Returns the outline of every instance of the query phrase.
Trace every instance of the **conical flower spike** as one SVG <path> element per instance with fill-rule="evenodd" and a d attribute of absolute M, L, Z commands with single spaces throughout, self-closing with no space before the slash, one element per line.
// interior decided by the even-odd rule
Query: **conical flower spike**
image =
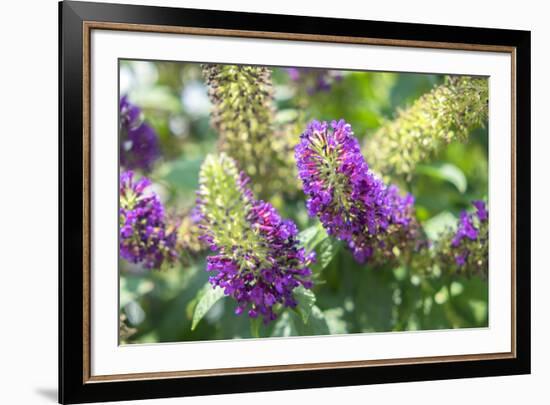
<path fill-rule="evenodd" d="M 262 316 L 266 323 L 276 318 L 276 306 L 295 307 L 297 303 L 293 295 L 294 289 L 300 285 L 308 289 L 312 286 L 310 265 L 314 259 L 314 254 L 306 254 L 305 250 L 298 245 L 296 225 L 290 220 L 284 220 L 270 204 L 255 199 L 249 187 L 249 179 L 243 172 L 239 172 L 235 162 L 223 153 L 219 156 L 208 156 L 203 163 L 200 174 L 200 187 L 197 202 L 202 216 L 203 238 L 217 254 L 207 258 L 207 271 L 215 273 L 210 278 L 210 284 L 224 289 L 225 294 L 234 298 L 238 304 L 236 311 L 237 315 L 248 309 L 248 315 L 253 318 Z"/>
<path fill-rule="evenodd" d="M 171 231 L 165 221 L 164 208 L 158 195 L 148 189 L 151 185 L 150 180 L 144 177 L 136 181 L 132 170 L 120 174 L 120 208 L 119 212 L 120 228 L 120 256 L 131 263 L 141 264 L 148 269 L 159 269 L 164 262 L 173 262 L 177 256 L 175 249 L 177 235 L 175 230 Z"/>
<path fill-rule="evenodd" d="M 328 233 L 346 242 L 358 262 L 375 261 L 385 262 L 396 257 L 418 237 L 418 228 L 414 217 L 413 206 L 414 200 L 411 195 L 401 196 L 396 186 L 386 186 L 380 178 L 370 171 L 361 153 L 358 142 L 353 135 L 352 127 L 343 120 L 331 122 L 312 121 L 302 135 L 300 144 L 296 147 L 295 154 L 299 173 L 307 199 L 307 207 L 310 215 L 318 217 Z"/>

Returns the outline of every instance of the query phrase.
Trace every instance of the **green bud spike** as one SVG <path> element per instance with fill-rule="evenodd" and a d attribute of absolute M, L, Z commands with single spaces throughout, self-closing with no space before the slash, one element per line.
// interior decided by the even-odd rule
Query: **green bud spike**
<path fill-rule="evenodd" d="M 246 188 L 247 177 L 241 176 L 234 160 L 222 152 L 219 156 L 208 155 L 201 168 L 199 176 L 200 187 L 198 193 L 200 201 L 201 212 L 207 225 L 207 233 L 212 238 L 211 242 L 218 246 L 229 257 L 239 263 L 245 265 L 243 254 L 249 251 L 257 253 L 262 251 L 261 241 L 252 228 L 247 220 L 247 216 L 253 197 Z"/>
<path fill-rule="evenodd" d="M 435 88 L 421 97 L 408 108 L 399 112 L 394 120 L 386 122 L 372 137 L 368 138 L 365 147 L 370 165 L 374 170 L 385 175 L 410 175 L 419 162 L 423 162 L 434 154 L 443 146 L 455 140 L 466 141 L 470 133 L 474 129 L 485 125 L 488 117 L 488 80 L 484 78 L 475 78 L 464 76 L 448 76 L 444 84 Z"/>
<path fill-rule="evenodd" d="M 274 126 L 273 88 L 271 78 L 271 70 L 265 67 L 208 64 L 203 66 L 203 71 L 209 90 L 209 96 L 213 105 L 212 124 L 220 136 L 219 148 L 234 158 L 253 181 L 255 193 L 262 198 L 269 198 L 275 193 L 288 188 L 289 179 L 294 177 L 294 162 L 292 158 L 292 149 L 299 139 L 298 134 L 294 134 L 295 142 L 291 142 L 291 138 L 283 136 L 283 131 Z M 296 182 L 292 182 L 295 190 Z"/>

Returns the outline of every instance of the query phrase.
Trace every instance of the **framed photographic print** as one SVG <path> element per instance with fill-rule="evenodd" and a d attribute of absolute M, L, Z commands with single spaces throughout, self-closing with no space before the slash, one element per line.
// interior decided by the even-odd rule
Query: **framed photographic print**
<path fill-rule="evenodd" d="M 62 1 L 60 10 L 60 403 L 74 403 L 517 374 L 530 373 L 530 32 L 519 31 Z"/>

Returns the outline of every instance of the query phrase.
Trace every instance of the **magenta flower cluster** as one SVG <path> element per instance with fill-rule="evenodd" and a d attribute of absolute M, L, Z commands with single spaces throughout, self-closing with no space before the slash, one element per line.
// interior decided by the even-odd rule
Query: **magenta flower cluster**
<path fill-rule="evenodd" d="M 151 185 L 150 179 L 143 177 L 136 181 L 132 171 L 125 171 L 120 176 L 120 205 L 119 212 L 120 222 L 119 226 L 120 232 L 120 256 L 129 262 L 139 264 L 149 269 L 159 269 L 164 262 L 173 262 L 177 256 L 175 249 L 177 234 L 173 231 L 169 231 L 165 219 L 164 208 L 157 193 L 147 190 Z"/>
<path fill-rule="evenodd" d="M 307 207 L 310 215 L 318 217 L 329 234 L 346 242 L 358 262 L 363 263 L 367 261 L 379 250 L 391 256 L 399 240 L 390 240 L 386 235 L 409 237 L 408 227 L 413 225 L 413 210 L 414 198 L 409 194 L 401 196 L 396 185 L 386 186 L 382 180 L 370 171 L 366 162 L 361 153 L 358 141 L 353 135 L 352 127 L 343 120 L 328 123 L 314 120 L 307 127 L 295 149 L 295 156 L 299 173 L 307 199 Z"/>
<path fill-rule="evenodd" d="M 488 213 L 485 202 L 477 200 L 472 202 L 477 211 L 474 214 L 463 211 L 461 212 L 457 230 L 451 242 L 451 246 L 456 249 L 455 257 L 455 261 L 458 266 L 464 266 L 467 262 L 468 258 L 471 253 L 467 246 L 462 242 L 465 240 L 476 241 L 480 234 L 481 225 L 488 221 Z"/>
<path fill-rule="evenodd" d="M 250 318 L 262 317 L 265 324 L 277 318 L 275 309 L 277 304 L 292 308 L 298 304 L 292 292 L 300 285 L 309 290 L 312 286 L 310 265 L 315 259 L 315 253 L 306 254 L 304 248 L 299 246 L 297 238 L 298 230 L 293 221 L 282 218 L 271 204 L 263 201 L 255 200 L 251 191 L 247 186 L 249 179 L 242 171 L 235 181 L 244 207 L 245 228 L 242 233 L 243 240 L 236 238 L 228 242 L 222 237 L 224 225 L 208 219 L 208 206 L 205 202 L 205 195 L 199 191 L 198 203 L 201 210 L 204 234 L 202 238 L 219 254 L 207 257 L 207 271 L 215 273 L 208 279 L 212 286 L 223 288 L 225 295 L 233 297 L 238 303 L 235 312 L 238 316 L 246 310 Z M 230 216 L 227 221 L 233 221 Z"/>
<path fill-rule="evenodd" d="M 150 171 L 154 162 L 159 158 L 160 154 L 158 136 L 154 129 L 147 123 L 141 119 L 141 110 L 136 106 L 129 102 L 127 97 L 123 96 L 120 100 L 120 164 L 128 169 L 140 169 L 144 171 Z"/>

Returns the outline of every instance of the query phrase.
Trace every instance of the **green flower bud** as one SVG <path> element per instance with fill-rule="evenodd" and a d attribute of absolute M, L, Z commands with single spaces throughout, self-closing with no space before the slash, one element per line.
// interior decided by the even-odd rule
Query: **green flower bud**
<path fill-rule="evenodd" d="M 399 111 L 394 120 L 386 122 L 372 137 L 368 138 L 365 147 L 368 153 L 370 166 L 376 171 L 385 175 L 410 175 L 419 162 L 424 162 L 445 145 L 455 140 L 466 141 L 470 133 L 474 129 L 485 125 L 488 118 L 488 80 L 484 78 L 475 78 L 464 76 L 448 76 L 443 85 L 438 86 L 415 101 L 409 108 Z"/>
<path fill-rule="evenodd" d="M 294 162 L 287 157 L 292 155 L 293 144 L 289 145 L 290 138 L 282 136 L 283 131 L 274 126 L 273 88 L 271 78 L 271 70 L 265 67 L 208 64 L 203 66 L 203 71 L 209 90 L 209 96 L 213 105 L 212 124 L 220 136 L 220 149 L 234 158 L 242 169 L 252 180 L 255 194 L 263 198 L 270 198 L 274 193 L 286 188 L 294 173 Z M 291 182 L 291 189 L 295 189 L 296 182 Z"/>

